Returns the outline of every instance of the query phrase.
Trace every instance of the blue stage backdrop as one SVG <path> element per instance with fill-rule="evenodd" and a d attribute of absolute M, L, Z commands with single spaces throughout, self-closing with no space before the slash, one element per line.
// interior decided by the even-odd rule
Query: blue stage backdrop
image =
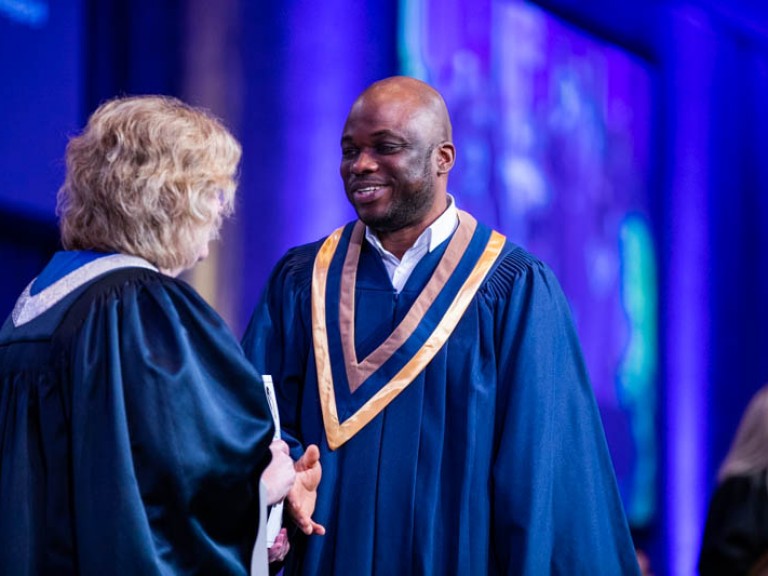
<path fill-rule="evenodd" d="M 749 398 L 768 376 L 768 107 L 768 3 L 761 0 L 684 0 L 680 2 L 545 0 L 366 0 L 255 2 L 247 0 L 0 0 L 0 256 L 6 273 L 0 286 L 0 305 L 4 312 L 56 248 L 55 194 L 63 179 L 65 142 L 102 100 L 121 94 L 159 92 L 178 96 L 209 107 L 229 122 L 244 144 L 238 214 L 222 245 L 220 261 L 211 274 L 236 332 L 241 333 L 275 261 L 291 245 L 317 239 L 352 217 L 338 174 L 341 123 L 353 99 L 369 82 L 399 72 L 426 78 L 444 93 L 454 116 L 460 158 L 450 183 L 460 205 L 536 253 L 555 268 L 570 299 L 598 397 L 623 496 L 639 544 L 651 554 L 655 574 L 693 575 L 709 497 L 718 468 Z"/>
<path fill-rule="evenodd" d="M 554 268 L 570 301 L 601 413 L 629 520 L 633 528 L 646 528 L 654 518 L 657 504 L 657 325 L 658 309 L 657 260 L 650 209 L 653 80 L 649 64 L 631 53 L 598 39 L 531 4 L 507 0 L 477 0 L 471 4 L 435 0 L 414 0 L 402 2 L 400 41 L 403 72 L 422 77 L 442 91 L 452 115 L 458 160 L 448 185 L 460 205 L 540 257 Z"/>
<path fill-rule="evenodd" d="M 0 210 L 22 212 L 53 221 L 56 191 L 63 181 L 63 154 L 68 136 L 79 128 L 83 85 L 82 42 L 82 2 L 71 0 L 64 2 L 45 0 L 0 0 L 0 100 L 2 124 L 0 131 Z"/>
<path fill-rule="evenodd" d="M 82 7 L 80 1 L 52 2 L 48 0 L 0 0 L 0 257 L 6 272 L 0 285 L 0 306 L 3 316 L 9 312 L 15 300 L 25 286 L 39 271 L 59 244 L 54 211 L 56 193 L 63 180 L 64 172 L 63 158 L 67 138 L 79 128 L 83 82 L 82 63 Z"/>

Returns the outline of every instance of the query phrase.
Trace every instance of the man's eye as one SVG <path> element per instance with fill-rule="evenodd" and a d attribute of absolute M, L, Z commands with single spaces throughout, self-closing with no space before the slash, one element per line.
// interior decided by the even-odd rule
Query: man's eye
<path fill-rule="evenodd" d="M 342 148 L 342 158 L 347 159 L 353 158 L 358 152 L 356 148 Z"/>
<path fill-rule="evenodd" d="M 376 147 L 377 152 L 384 154 L 392 154 L 398 152 L 402 147 L 401 145 L 393 144 L 381 144 Z"/>

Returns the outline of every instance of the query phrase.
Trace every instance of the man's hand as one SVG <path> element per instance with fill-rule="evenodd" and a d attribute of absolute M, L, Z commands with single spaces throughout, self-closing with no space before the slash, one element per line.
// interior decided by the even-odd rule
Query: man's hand
<path fill-rule="evenodd" d="M 321 535 L 325 534 L 325 527 L 313 521 L 311 517 L 314 511 L 317 497 L 317 488 L 321 480 L 322 472 L 319 456 L 319 448 L 315 445 L 310 445 L 298 461 L 294 463 L 296 478 L 286 500 L 286 509 L 301 531 L 308 535 L 315 534 Z"/>
<path fill-rule="evenodd" d="M 266 487 L 267 493 L 267 505 L 273 505 L 284 499 L 292 488 L 296 480 L 296 471 L 294 467 L 294 463 L 289 453 L 289 446 L 282 440 L 273 440 L 270 446 L 270 450 L 272 453 L 272 459 L 260 478 Z"/>

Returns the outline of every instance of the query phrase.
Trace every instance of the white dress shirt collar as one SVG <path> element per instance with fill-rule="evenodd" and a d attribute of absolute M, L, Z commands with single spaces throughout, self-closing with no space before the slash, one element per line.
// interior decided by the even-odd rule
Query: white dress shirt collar
<path fill-rule="evenodd" d="M 397 292 L 401 291 L 407 280 L 416 266 L 425 255 L 433 251 L 451 236 L 458 226 L 458 213 L 453 196 L 448 195 L 448 207 L 428 228 L 424 230 L 414 243 L 405 253 L 402 259 L 398 258 L 384 248 L 374 231 L 366 226 L 366 239 L 381 256 L 393 285 Z"/>

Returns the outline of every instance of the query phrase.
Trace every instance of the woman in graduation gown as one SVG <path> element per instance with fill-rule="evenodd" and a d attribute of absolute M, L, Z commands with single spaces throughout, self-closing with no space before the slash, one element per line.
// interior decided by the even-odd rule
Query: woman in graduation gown
<path fill-rule="evenodd" d="M 247 574 L 259 519 L 259 478 L 269 462 L 273 426 L 262 383 L 222 319 L 190 286 L 175 277 L 207 255 L 209 241 L 217 234 L 223 217 L 232 213 L 240 145 L 216 119 L 173 98 L 146 96 L 112 100 L 95 111 L 83 133 L 68 143 L 66 180 L 57 197 L 63 248 L 24 291 L 0 334 L 0 574 Z"/>

